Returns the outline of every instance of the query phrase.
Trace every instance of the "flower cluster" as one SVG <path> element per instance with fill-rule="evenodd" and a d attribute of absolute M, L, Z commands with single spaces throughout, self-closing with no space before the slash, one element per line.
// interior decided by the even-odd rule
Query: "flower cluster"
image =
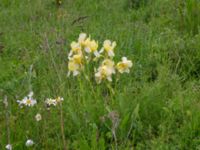
<path fill-rule="evenodd" d="M 37 103 L 36 99 L 33 99 L 34 92 L 33 94 L 32 90 L 30 93 L 29 91 L 29 94 L 21 100 L 17 100 L 17 104 L 18 103 L 20 107 L 26 106 L 31 107 L 37 104 Z M 51 105 L 56 106 L 60 103 L 64 101 L 64 98 L 60 97 L 57 97 L 53 99 L 51 98 L 47 98 L 45 101 L 45 103 L 49 108 Z M 28 139 L 25 144 L 28 147 L 30 147 L 34 145 L 35 144 L 33 140 L 32 139 Z M 42 115 L 39 113 L 38 112 L 35 116 L 35 120 L 38 122 L 42 120 Z M 8 144 L 5 146 L 6 150 L 12 150 L 12 145 L 10 144 Z M 61 108 L 60 111 L 62 111 Z"/>
<path fill-rule="evenodd" d="M 132 61 L 127 59 L 126 57 L 122 57 L 122 60 L 116 64 L 115 63 L 113 59 L 115 55 L 115 50 L 114 50 L 116 46 L 117 45 L 115 41 L 106 40 L 103 42 L 103 46 L 98 50 L 99 46 L 98 42 L 92 39 L 91 39 L 90 35 L 88 38 L 85 33 L 81 33 L 79 36 L 77 41 L 73 41 L 71 44 L 71 49 L 68 55 L 69 62 L 68 63 L 68 76 L 72 75 L 76 76 L 80 74 L 80 72 L 84 70 L 84 65 L 89 63 L 91 61 L 99 62 L 100 66 L 96 69 L 95 70 L 95 78 L 97 83 L 101 83 L 104 80 L 112 81 L 112 75 L 117 73 L 129 73 L 130 71 L 129 69 L 133 66 Z"/>
<path fill-rule="evenodd" d="M 51 105 L 55 106 L 65 100 L 61 97 L 58 97 L 53 99 L 51 98 L 47 98 L 45 102 L 47 105 L 48 106 L 53 106 Z"/>
<path fill-rule="evenodd" d="M 35 94 L 31 91 L 28 95 L 28 96 L 25 97 L 21 100 L 17 100 L 17 104 L 18 103 L 20 107 L 26 106 L 31 107 L 37 104 L 37 103 L 36 99 L 33 99 L 33 94 Z M 48 98 L 45 100 L 45 104 L 48 106 L 53 106 L 51 105 L 55 106 L 65 100 L 63 99 L 65 98 L 63 98 L 59 96 L 55 98 Z M 39 121 L 41 120 L 41 115 L 39 114 L 36 115 L 36 120 Z"/>

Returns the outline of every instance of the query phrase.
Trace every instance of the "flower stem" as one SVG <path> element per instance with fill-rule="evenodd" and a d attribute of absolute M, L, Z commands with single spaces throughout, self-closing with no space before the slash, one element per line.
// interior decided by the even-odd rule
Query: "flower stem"
<path fill-rule="evenodd" d="M 8 110 L 8 106 L 9 104 L 8 103 L 7 96 L 5 96 L 4 99 L 5 110 L 6 120 L 7 134 L 7 142 L 9 145 L 11 141 L 10 140 L 10 121 L 9 120 L 10 118 Z"/>
<path fill-rule="evenodd" d="M 64 127 L 63 113 L 62 108 L 62 103 L 60 103 L 60 122 L 61 130 L 62 138 L 63 142 L 64 150 L 67 150 L 66 139 L 65 141 Z"/>

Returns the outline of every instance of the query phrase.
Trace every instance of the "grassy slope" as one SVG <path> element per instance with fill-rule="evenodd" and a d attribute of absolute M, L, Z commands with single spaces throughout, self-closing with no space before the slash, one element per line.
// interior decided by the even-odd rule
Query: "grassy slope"
<path fill-rule="evenodd" d="M 147 6 L 142 6 L 137 9 L 129 8 L 126 0 L 115 0 L 111 1 L 103 0 L 94 0 L 80 1 L 66 0 L 59 9 L 49 0 L 34 0 L 30 1 L 20 0 L 9 1 L 5 0 L 0 5 L 0 45 L 5 46 L 0 52 L 0 149 L 4 149 L 7 142 L 6 122 L 5 115 L 6 111 L 2 102 L 4 95 L 8 96 L 9 104 L 10 124 L 11 142 L 15 149 L 21 150 L 26 149 L 24 143 L 27 138 L 31 138 L 36 142 L 34 149 L 62 149 L 62 138 L 60 133 L 59 112 L 57 108 L 47 111 L 43 109 L 43 102 L 46 97 L 53 97 L 59 95 L 65 98 L 63 105 L 65 124 L 65 134 L 69 149 L 98 149 L 115 148 L 116 144 L 112 137 L 111 128 L 111 121 L 107 118 L 104 124 L 99 118 L 108 114 L 108 110 L 119 112 L 120 123 L 116 131 L 117 143 L 119 149 L 131 148 L 142 149 L 197 149 L 200 144 L 200 119 L 200 101 L 199 82 L 198 78 L 200 51 L 200 35 L 192 30 L 196 20 L 191 23 L 192 17 L 177 15 L 179 5 L 171 0 L 156 0 Z M 117 61 L 122 56 L 126 56 L 134 61 L 134 67 L 130 75 L 123 75 L 120 81 L 112 85 L 115 91 L 115 95 L 109 94 L 105 85 L 97 85 L 93 82 L 89 83 L 82 78 L 66 78 L 67 66 L 67 56 L 70 42 L 76 39 L 80 32 L 87 32 L 101 43 L 106 39 L 117 40 Z M 15 100 L 23 98 L 28 92 L 32 88 L 39 103 L 35 108 L 19 109 Z M 41 113 L 44 119 L 40 122 L 35 122 L 34 117 L 37 112 Z M 87 18 L 74 23 L 72 22 L 82 16 L 88 16 Z M 33 68 L 31 75 L 29 69 L 32 64 Z"/>

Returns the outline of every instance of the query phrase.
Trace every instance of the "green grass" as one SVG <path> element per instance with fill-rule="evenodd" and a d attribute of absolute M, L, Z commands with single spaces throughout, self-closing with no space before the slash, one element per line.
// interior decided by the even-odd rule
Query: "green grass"
<path fill-rule="evenodd" d="M 127 150 L 131 149 L 142 150 L 146 149 L 159 150 L 192 149 L 196 150 L 200 149 L 200 61 L 200 35 L 199 31 L 200 19 L 200 2 L 196 0 L 187 1 L 161 0 L 145 0 L 141 2 L 136 0 L 84 0 L 64 0 L 59 8 L 53 0 L 1 0 L 0 5 L 0 149 L 4 149 L 8 141 L 13 145 L 13 149 L 20 150 L 28 149 L 24 144 L 28 138 L 34 139 L 35 145 L 29 149 L 44 150 L 52 150 L 63 149 L 63 141 L 60 122 L 60 107 L 56 107 L 49 110 L 45 108 L 44 102 L 47 97 L 63 96 L 65 100 L 62 105 L 64 124 L 64 132 L 67 148 L 72 150 L 76 149 L 85 150 L 90 149 L 97 150 L 112 149 Z M 101 43 L 106 39 L 117 40 L 116 60 L 120 60 L 121 56 L 126 56 L 133 61 L 134 65 L 130 74 L 122 75 L 119 81 L 111 83 L 114 93 L 104 84 L 99 85 L 92 81 L 88 82 L 83 76 L 67 78 L 67 56 L 70 49 L 70 42 L 77 39 L 80 32 L 86 32 Z M 28 94 L 31 88 L 34 92 L 38 103 L 34 108 L 19 108 L 16 100 L 21 99 Z M 120 121 L 115 131 L 116 139 L 113 135 L 112 129 L 114 121 Z M 42 116 L 42 121 L 36 123 L 35 116 L 39 112 Z M 6 110 L 3 100 L 6 95 L 8 99 L 8 107 Z M 114 113 L 116 118 L 109 117 Z"/>

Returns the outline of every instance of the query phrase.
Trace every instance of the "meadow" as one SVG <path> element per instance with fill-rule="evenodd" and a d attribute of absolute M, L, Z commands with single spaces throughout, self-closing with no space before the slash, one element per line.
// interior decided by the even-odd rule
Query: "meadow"
<path fill-rule="evenodd" d="M 84 0 L 0 0 L 0 150 L 8 149 L 19 150 L 29 149 L 34 150 L 200 150 L 200 0 L 194 0 Z M 99 51 L 106 40 L 116 41 L 116 45 L 114 50 L 115 56 L 110 58 L 117 64 L 124 57 L 131 61 L 130 71 L 123 73 L 111 71 L 106 77 L 99 73 L 102 68 L 94 62 L 87 62 L 86 70 L 69 75 L 71 56 L 69 57 L 73 40 L 77 41 L 80 33 L 85 33 L 97 42 Z M 21 102 L 28 94 L 31 100 L 25 104 Z M 78 67 L 82 68 L 82 62 Z"/>

